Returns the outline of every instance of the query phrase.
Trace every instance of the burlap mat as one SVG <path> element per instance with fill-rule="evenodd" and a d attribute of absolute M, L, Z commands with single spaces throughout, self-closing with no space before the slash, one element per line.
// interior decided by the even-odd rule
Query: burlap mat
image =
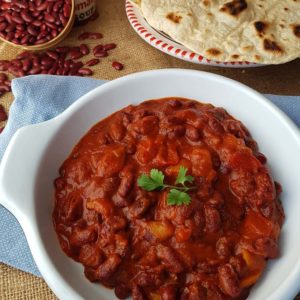
<path fill-rule="evenodd" d="M 62 44 L 69 45 L 78 45 L 77 35 L 85 31 L 95 31 L 104 33 L 104 39 L 100 41 L 102 43 L 115 42 L 118 46 L 108 58 L 102 59 L 101 63 L 93 68 L 95 71 L 94 77 L 104 79 L 113 79 L 131 73 L 145 70 L 165 68 L 185 68 L 203 70 L 223 75 L 235 79 L 244 83 L 263 93 L 269 93 L 291 95 L 300 95 L 300 59 L 295 61 L 281 66 L 274 66 L 250 69 L 230 69 L 202 66 L 192 64 L 181 61 L 164 54 L 153 48 L 141 40 L 131 28 L 126 18 L 124 6 L 124 1 L 116 0 L 102 0 L 98 2 L 98 9 L 100 13 L 99 19 L 90 23 L 83 27 L 74 28 L 70 35 Z M 0 265 L 0 299 L 35 299 L 39 300 L 56 299 L 46 285 L 43 280 L 1 264 Z M 12 59 L 21 51 L 1 43 L 0 46 L 0 59 Z M 0 98 L 0 102 L 8 110 L 12 100 L 12 94 L 8 94 Z M 122 62 L 125 66 L 124 71 L 117 71 L 112 68 L 111 63 L 115 60 Z M 91 46 L 97 44 L 97 43 L 89 43 Z"/>

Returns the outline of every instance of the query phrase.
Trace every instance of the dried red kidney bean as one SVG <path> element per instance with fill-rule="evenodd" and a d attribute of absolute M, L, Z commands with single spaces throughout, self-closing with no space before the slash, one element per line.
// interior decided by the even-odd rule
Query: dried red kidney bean
<path fill-rule="evenodd" d="M 82 44 L 78 47 L 80 48 L 80 52 L 84 55 L 88 55 L 90 52 L 90 51 L 87 45 L 86 44 Z"/>
<path fill-rule="evenodd" d="M 4 84 L 0 84 L 0 91 L 1 93 L 5 92 L 9 92 L 11 90 L 10 86 L 8 86 Z"/>
<path fill-rule="evenodd" d="M 102 37 L 104 36 L 100 33 L 94 32 L 85 32 L 83 33 L 78 36 L 78 40 L 93 39 L 93 40 L 98 39 L 104 38 Z"/>
<path fill-rule="evenodd" d="M 78 36 L 78 40 L 83 40 L 88 39 L 89 35 L 89 32 L 85 32 L 83 33 Z"/>
<path fill-rule="evenodd" d="M 66 46 L 60 46 L 62 47 L 58 47 L 54 50 L 58 53 L 68 53 L 70 51 L 70 47 Z"/>
<path fill-rule="evenodd" d="M 107 57 L 108 56 L 108 52 L 103 50 L 98 50 L 100 51 L 94 51 L 94 56 L 98 58 Z"/>
<path fill-rule="evenodd" d="M 95 52 L 96 53 L 99 51 L 103 51 L 103 45 L 101 44 L 98 45 L 93 48 L 93 52 L 95 56 Z"/>
<path fill-rule="evenodd" d="M 1 62 L 0 60 L 0 71 L 7 71 L 10 64 L 10 62 L 6 60 L 2 60 Z"/>
<path fill-rule="evenodd" d="M 93 71 L 91 69 L 87 68 L 82 68 L 78 70 L 78 74 L 85 76 L 89 76 L 93 74 Z"/>
<path fill-rule="evenodd" d="M 7 80 L 7 75 L 4 73 L 0 73 L 0 82 L 3 82 Z"/>
<path fill-rule="evenodd" d="M 107 44 L 103 46 L 103 50 L 107 51 L 110 50 L 115 49 L 117 45 L 114 43 L 109 43 L 111 44 Z"/>
<path fill-rule="evenodd" d="M 99 63 L 101 61 L 98 59 L 92 59 L 88 61 L 84 64 L 88 66 L 93 66 Z"/>
<path fill-rule="evenodd" d="M 60 1 L 44 1 L 36 0 L 35 2 L 23 1 L 2 2 L 0 6 L 0 29 L 1 37 L 16 44 L 29 45 L 36 45 L 45 43 L 54 38 L 64 29 L 70 17 L 71 9 L 72 4 L 70 0 Z"/>
<path fill-rule="evenodd" d="M 56 60 L 60 57 L 59 56 L 55 51 L 48 50 L 47 52 L 46 50 L 46 54 L 51 58 L 55 60 Z"/>
<path fill-rule="evenodd" d="M 7 71 L 16 77 L 39 74 L 62 75 L 77 76 L 75 75 L 85 76 L 89 76 L 93 74 L 92 70 L 88 68 L 83 68 L 84 64 L 81 60 L 80 62 L 75 60 L 89 54 L 89 49 L 86 44 L 82 44 L 78 47 L 61 46 L 54 49 L 45 51 L 45 52 L 36 53 L 28 51 L 24 51 L 18 54 L 16 58 L 10 61 L 6 60 L 0 60 L 0 71 Z M 103 48 L 110 50 L 117 46 L 113 43 L 109 43 L 104 46 L 102 45 L 98 45 L 93 49 L 93 53 L 103 58 L 109 54 Z M 0 73 L 0 96 L 10 90 L 11 84 L 5 73 Z M 90 67 L 97 64 L 101 61 L 95 57 L 86 62 L 85 65 Z M 37 43 L 40 43 L 44 36 L 47 35 L 47 31 L 43 32 L 40 32 Z M 113 66 L 117 69 L 122 69 L 123 65 L 114 61 Z M 0 15 L 0 22 L 4 20 L 5 21 L 4 17 Z M 46 30 L 46 25 L 42 23 L 42 27 Z M 32 7 L 31 1 L 28 6 Z M 18 24 L 19 28 L 24 25 Z M 30 38 L 35 40 L 35 36 Z M 68 55 L 70 58 L 66 59 Z M 89 36 L 92 33 L 88 33 Z"/>
<path fill-rule="evenodd" d="M 70 58 L 73 59 L 78 59 L 82 57 L 83 57 L 83 55 L 80 51 L 78 48 L 78 50 L 76 49 L 72 49 L 69 53 Z"/>
<path fill-rule="evenodd" d="M 4 107 L 1 105 L 0 106 L 0 121 L 6 121 L 8 117 L 6 112 L 5 111 Z"/>
<path fill-rule="evenodd" d="M 112 67 L 116 69 L 117 70 L 122 70 L 124 68 L 123 64 L 119 63 L 121 62 L 114 61 L 112 64 Z"/>

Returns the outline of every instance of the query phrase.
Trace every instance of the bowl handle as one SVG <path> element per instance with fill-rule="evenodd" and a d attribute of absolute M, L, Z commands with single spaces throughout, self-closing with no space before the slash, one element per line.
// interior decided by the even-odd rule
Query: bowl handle
<path fill-rule="evenodd" d="M 35 212 L 33 200 L 35 191 L 34 180 L 38 171 L 38 166 L 44 150 L 51 138 L 55 130 L 56 126 L 59 122 L 55 122 L 48 121 L 43 123 L 27 126 L 20 129 L 13 136 L 6 150 L 0 165 L 0 203 L 10 211 L 21 221 L 23 216 L 29 217 Z"/>

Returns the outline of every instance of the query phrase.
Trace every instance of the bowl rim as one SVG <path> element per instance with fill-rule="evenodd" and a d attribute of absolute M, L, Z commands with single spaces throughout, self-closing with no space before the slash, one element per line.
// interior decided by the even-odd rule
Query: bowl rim
<path fill-rule="evenodd" d="M 297 140 L 300 150 L 300 132 L 297 126 L 290 119 L 290 118 L 275 105 L 259 93 L 251 88 L 241 83 L 223 76 L 201 71 L 180 69 L 161 69 L 141 72 L 128 75 L 108 82 L 96 88 L 82 96 L 63 112 L 54 118 L 50 120 L 37 124 L 27 126 L 18 130 L 11 141 L 5 153 L 1 164 L 0 173 L 0 191 L 1 189 L 1 180 L 5 166 L 9 158 L 10 152 L 16 141 L 19 137 L 35 128 L 47 127 L 51 131 L 51 126 L 53 132 L 57 132 L 65 119 L 71 116 L 83 106 L 88 105 L 89 101 L 93 101 L 94 95 L 118 88 L 118 85 L 137 79 L 135 78 L 146 80 L 154 76 L 161 74 L 170 75 L 179 75 L 183 77 L 187 74 L 199 76 L 199 79 L 206 77 L 217 82 L 221 81 L 222 83 L 227 84 L 238 90 L 243 94 L 247 93 L 260 105 L 266 106 L 270 113 L 276 115 L 289 132 Z M 83 299 L 79 295 L 64 279 L 55 268 L 51 260 L 44 249 L 44 245 L 40 239 L 39 235 L 34 227 L 35 219 L 31 223 L 24 216 L 23 212 L 16 207 L 6 202 L 0 198 L 0 203 L 9 209 L 17 218 L 24 230 L 27 240 L 30 240 L 29 246 L 41 273 L 49 286 L 57 296 L 68 295 L 74 299 Z M 292 296 L 296 294 L 300 288 L 298 280 L 300 273 L 300 258 L 294 268 L 276 290 L 274 290 L 273 295 L 280 289 L 279 294 L 283 296 L 288 294 Z M 51 134 L 46 138 L 50 139 Z M 59 283 L 56 278 L 60 279 Z"/>

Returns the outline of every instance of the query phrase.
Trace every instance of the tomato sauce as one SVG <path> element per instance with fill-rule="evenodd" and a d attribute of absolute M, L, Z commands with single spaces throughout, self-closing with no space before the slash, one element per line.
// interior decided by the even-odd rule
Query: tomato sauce
<path fill-rule="evenodd" d="M 117 297 L 123 300 L 131 295 L 134 300 L 147 299 L 160 300 L 183 299 L 246 299 L 250 289 L 260 277 L 268 259 L 278 257 L 278 237 L 285 216 L 279 200 L 280 185 L 274 182 L 266 165 L 266 159 L 258 150 L 257 145 L 243 124 L 228 114 L 224 109 L 182 98 L 166 98 L 147 101 L 135 106 L 131 105 L 115 113 L 93 126 L 74 148 L 59 170 L 59 176 L 55 181 L 55 206 L 53 214 L 53 222 L 63 251 L 75 260 L 83 264 L 86 277 L 93 282 L 99 282 L 107 287 L 113 288 Z M 143 174 L 149 174 L 153 168 L 163 171 L 167 184 L 173 184 L 181 166 L 185 167 L 194 178 L 195 189 L 188 191 L 192 202 L 188 205 L 168 205 L 167 200 L 168 189 L 148 192 L 137 185 L 137 179 Z"/>

